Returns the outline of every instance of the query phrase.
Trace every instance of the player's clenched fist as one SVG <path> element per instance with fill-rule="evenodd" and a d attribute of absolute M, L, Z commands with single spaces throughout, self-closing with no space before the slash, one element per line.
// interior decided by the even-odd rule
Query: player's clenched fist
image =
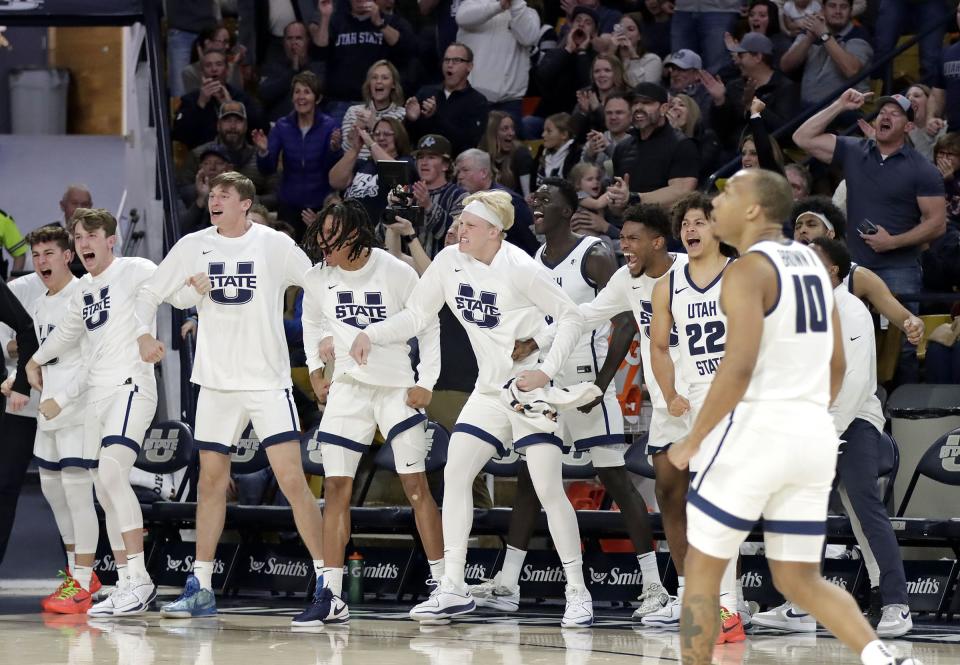
<path fill-rule="evenodd" d="M 350 356 L 356 361 L 358 365 L 366 365 L 371 347 L 371 343 L 368 336 L 361 331 L 356 337 L 351 347 Z"/>
<path fill-rule="evenodd" d="M 417 409 L 424 408 L 429 405 L 432 398 L 432 393 L 431 391 L 419 386 L 414 386 L 408 389 L 406 403 L 409 407 Z"/>
<path fill-rule="evenodd" d="M 335 355 L 334 338 L 331 336 L 327 336 L 320 341 L 318 350 L 321 361 L 327 364 L 335 360 Z"/>
<path fill-rule="evenodd" d="M 668 404 L 668 411 L 671 416 L 676 417 L 682 416 L 690 410 L 690 404 L 687 398 L 681 395 L 676 395 Z"/>
<path fill-rule="evenodd" d="M 212 287 L 210 279 L 206 272 L 199 272 L 189 277 L 185 282 L 186 286 L 191 286 L 201 295 L 205 295 L 210 291 Z"/>
<path fill-rule="evenodd" d="M 154 364 L 160 362 L 163 358 L 165 354 L 165 345 L 161 342 L 150 335 L 141 335 L 138 340 L 140 355 L 143 362 Z"/>

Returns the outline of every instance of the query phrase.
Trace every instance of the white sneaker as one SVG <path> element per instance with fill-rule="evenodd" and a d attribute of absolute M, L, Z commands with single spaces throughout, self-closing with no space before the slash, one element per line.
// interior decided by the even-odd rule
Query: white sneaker
<path fill-rule="evenodd" d="M 91 617 L 112 617 L 115 609 L 113 599 L 120 591 L 127 581 L 127 577 L 118 580 L 117 584 L 106 594 L 104 598 L 90 607 L 86 614 Z"/>
<path fill-rule="evenodd" d="M 512 588 L 501 584 L 501 575 L 499 571 L 493 579 L 486 580 L 480 584 L 468 587 L 477 607 L 481 607 L 508 612 L 516 611 L 519 606 L 519 585 Z"/>
<path fill-rule="evenodd" d="M 741 619 L 741 622 L 744 628 L 749 627 L 752 623 L 752 616 L 757 613 L 759 606 L 755 603 L 750 603 L 738 598 L 737 605 L 737 611 Z"/>
<path fill-rule="evenodd" d="M 592 603 L 592 598 L 587 588 L 567 584 L 565 589 L 566 607 L 561 623 L 561 627 L 565 628 L 588 627 L 592 625 L 594 619 Z"/>
<path fill-rule="evenodd" d="M 909 605 L 899 604 L 884 605 L 881 619 L 876 630 L 878 636 L 886 638 L 893 638 L 900 637 L 912 630 L 913 624 Z"/>
<path fill-rule="evenodd" d="M 670 597 L 660 582 L 655 582 L 646 587 L 639 598 L 640 606 L 634 611 L 632 616 L 634 620 L 638 620 L 648 615 L 663 609 L 670 601 Z"/>
<path fill-rule="evenodd" d="M 149 610 L 150 605 L 156 596 L 156 587 L 150 578 L 141 580 L 128 578 L 122 586 L 118 585 L 118 589 L 111 597 L 113 605 L 113 616 L 129 616 L 143 614 Z"/>
<path fill-rule="evenodd" d="M 444 575 L 429 596 L 428 599 L 412 608 L 409 613 L 410 618 L 417 621 L 433 621 L 441 619 L 446 619 L 473 611 L 476 605 L 470 591 L 465 585 L 459 586 Z"/>
<path fill-rule="evenodd" d="M 681 602 L 679 598 L 675 596 L 669 596 L 669 600 L 667 604 L 659 610 L 645 616 L 640 619 L 642 625 L 649 627 L 665 629 L 678 629 L 681 615 Z"/>
<path fill-rule="evenodd" d="M 816 619 L 790 602 L 787 602 L 770 610 L 753 615 L 752 623 L 757 626 L 777 629 L 788 632 L 816 632 L 817 628 Z"/>

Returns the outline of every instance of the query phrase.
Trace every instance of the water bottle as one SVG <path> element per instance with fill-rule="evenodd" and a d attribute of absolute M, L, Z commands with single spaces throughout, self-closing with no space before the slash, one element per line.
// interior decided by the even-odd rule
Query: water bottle
<path fill-rule="evenodd" d="M 363 579 L 364 559 L 362 555 L 355 551 L 348 559 L 348 563 L 347 570 L 349 579 L 348 582 L 348 604 L 357 604 L 362 603 L 364 595 L 363 588 Z"/>

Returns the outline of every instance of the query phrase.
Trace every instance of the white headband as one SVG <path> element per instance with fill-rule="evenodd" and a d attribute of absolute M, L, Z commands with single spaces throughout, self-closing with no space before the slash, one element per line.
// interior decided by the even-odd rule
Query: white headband
<path fill-rule="evenodd" d="M 462 213 L 470 213 L 486 221 L 500 230 L 504 231 L 504 225 L 502 221 L 495 211 L 480 200 L 473 200 L 463 209 Z"/>
<path fill-rule="evenodd" d="M 799 222 L 802 217 L 807 216 L 812 216 L 821 221 L 829 231 L 835 232 L 834 225 L 830 222 L 826 216 L 821 213 L 812 211 L 806 211 L 797 216 L 796 222 Z"/>

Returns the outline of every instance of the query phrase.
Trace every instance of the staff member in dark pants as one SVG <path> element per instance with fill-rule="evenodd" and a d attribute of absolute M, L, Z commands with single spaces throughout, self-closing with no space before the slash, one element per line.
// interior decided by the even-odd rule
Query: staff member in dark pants
<path fill-rule="evenodd" d="M 15 331 L 18 350 L 17 374 L 8 393 L 4 381 L 4 393 L 0 400 L 0 429 L 4 446 L 5 461 L 0 466 L 0 563 L 3 560 L 14 521 L 17 501 L 27 467 L 32 456 L 33 439 L 29 439 L 29 446 L 6 446 L 9 441 L 19 441 L 23 437 L 14 437 L 2 419 L 6 399 L 10 400 L 12 410 L 18 410 L 24 407 L 29 400 L 30 388 L 24 366 L 37 349 L 38 344 L 32 321 L 29 315 L 5 283 L 0 282 L 0 321 Z M 5 368 L 0 363 L 0 372 L 5 373 Z"/>

